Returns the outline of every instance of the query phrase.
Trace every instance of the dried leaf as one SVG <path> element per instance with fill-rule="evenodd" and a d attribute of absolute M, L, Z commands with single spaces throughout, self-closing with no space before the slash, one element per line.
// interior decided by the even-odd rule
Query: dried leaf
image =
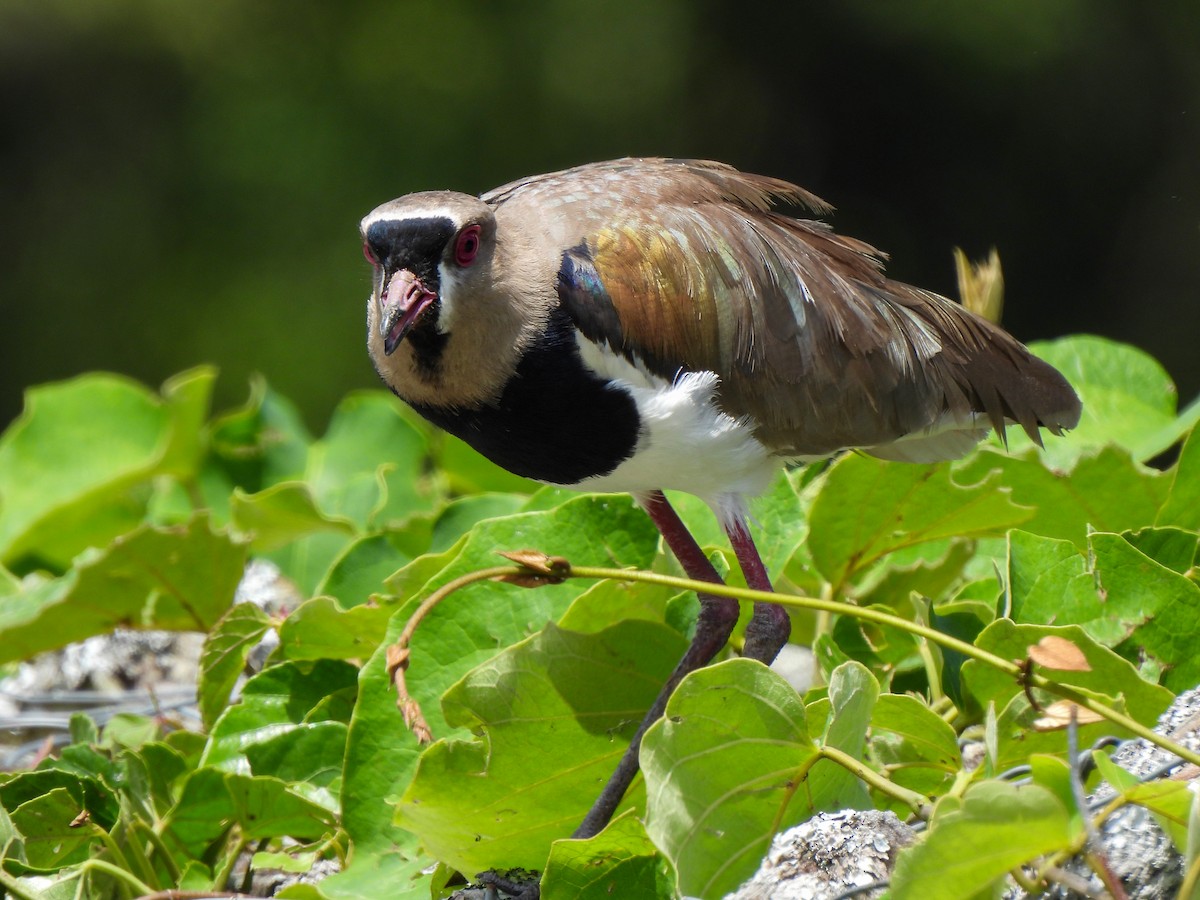
<path fill-rule="evenodd" d="M 1034 729 L 1043 732 L 1063 729 L 1071 725 L 1073 713 L 1076 725 L 1086 725 L 1102 721 L 1103 717 L 1085 708 L 1066 700 L 1059 700 L 1043 709 L 1044 715 L 1033 723 Z"/>
<path fill-rule="evenodd" d="M 960 299 L 964 307 L 990 321 L 998 324 L 1002 315 L 1004 284 L 998 251 L 993 247 L 986 261 L 978 263 L 970 263 L 962 249 L 954 248 L 954 256 L 958 279 Z"/>
<path fill-rule="evenodd" d="M 1028 658 L 1038 665 L 1053 670 L 1083 672 L 1091 671 L 1091 667 L 1081 649 L 1071 641 L 1055 635 L 1046 635 L 1038 643 L 1027 648 Z"/>
<path fill-rule="evenodd" d="M 494 580 L 526 587 L 535 587 L 547 584 L 559 584 L 570 575 L 570 562 L 564 558 L 551 556 L 532 548 L 508 552 L 502 551 L 498 554 L 530 571 L 497 576 Z"/>

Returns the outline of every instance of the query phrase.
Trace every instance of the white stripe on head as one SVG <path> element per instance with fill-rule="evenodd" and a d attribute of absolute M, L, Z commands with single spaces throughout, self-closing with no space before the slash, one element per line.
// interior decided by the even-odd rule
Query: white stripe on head
<path fill-rule="evenodd" d="M 444 207 L 396 207 L 393 203 L 385 204 L 368 214 L 360 223 L 360 231 L 365 234 L 368 229 L 377 222 L 400 221 L 437 218 L 446 219 L 453 223 L 456 231 L 461 227 L 462 223 L 454 212 Z"/>

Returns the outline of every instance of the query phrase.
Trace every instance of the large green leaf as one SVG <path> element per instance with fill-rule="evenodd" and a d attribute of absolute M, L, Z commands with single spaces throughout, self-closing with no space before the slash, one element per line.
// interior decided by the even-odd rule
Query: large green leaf
<path fill-rule="evenodd" d="M 812 507 L 808 548 L 824 578 L 839 587 L 880 558 L 897 549 L 950 537 L 1001 532 L 1032 517 L 1034 511 L 1015 504 L 995 476 L 989 475 L 970 485 L 953 480 L 949 465 L 916 465 L 893 463 L 858 454 L 847 454 L 831 465 Z"/>
<path fill-rule="evenodd" d="M 381 645 L 363 667 L 358 701 L 348 740 L 343 798 L 345 825 L 359 847 L 370 853 L 387 853 L 411 840 L 392 824 L 392 800 L 405 790 L 416 767 L 417 748 L 396 707 L 396 691 L 387 670 L 387 647 L 395 640 L 416 603 L 457 576 L 501 563 L 497 551 L 531 547 L 566 557 L 576 564 L 646 567 L 654 558 L 658 535 L 647 518 L 627 497 L 566 495 L 546 509 L 482 521 L 452 551 L 419 558 L 388 580 L 389 588 L 411 599 L 393 618 Z M 451 732 L 439 706 L 442 694 L 471 669 L 494 655 L 498 649 L 525 638 L 559 616 L 586 585 L 570 583 L 528 590 L 488 581 L 455 592 L 432 611 L 415 634 L 407 683 L 413 695 L 419 700 L 436 736 Z M 425 589 L 413 587 L 428 579 Z"/>
<path fill-rule="evenodd" d="M 247 494 L 239 489 L 234 489 L 231 500 L 231 515 L 235 526 L 253 536 L 252 547 L 255 552 L 261 554 L 284 547 L 312 533 L 326 531 L 351 536 L 356 534 L 355 525 L 347 517 L 327 515 L 319 509 L 306 482 L 293 481 L 280 483 L 253 494 Z"/>
<path fill-rule="evenodd" d="M 1046 636 L 1064 639 L 1075 645 L 1087 661 L 1088 671 L 1055 671 L 1050 673 L 1057 682 L 1078 687 L 1093 694 L 1124 698 L 1126 713 L 1143 724 L 1153 724 L 1174 698 L 1170 690 L 1143 680 L 1130 663 L 1091 639 L 1081 627 L 1017 624 L 1008 619 L 999 619 L 983 630 L 976 642 L 977 646 L 1004 659 L 1025 659 L 1030 649 Z M 972 660 L 963 665 L 962 675 L 965 686 L 982 708 L 991 702 L 1002 710 L 1012 699 L 1024 694 L 1018 679 L 976 660 Z M 1103 726 L 1111 731 L 1115 727 L 1105 722 Z"/>
<path fill-rule="evenodd" d="M 604 830 L 589 840 L 565 840 L 555 842 L 541 882 L 541 897 L 545 900 L 611 900 L 616 897 L 637 900 L 672 900 L 674 894 L 662 860 L 638 818 L 630 811 L 613 820 Z"/>
<path fill-rule="evenodd" d="M 100 829 L 89 822 L 78 822 L 78 817 L 84 809 L 66 788 L 55 788 L 32 798 L 11 810 L 11 821 L 15 832 L 21 836 L 26 867 L 34 870 L 53 871 L 63 866 L 82 862 L 90 856 L 89 847 L 99 837 Z"/>
<path fill-rule="evenodd" d="M 947 804 L 947 812 L 939 812 L 924 840 L 901 852 L 891 879 L 891 896 L 899 900 L 958 900 L 976 896 L 999 882 L 1012 868 L 1054 851 L 1067 849 L 1075 835 L 1069 812 L 1053 793 L 1038 785 L 1017 786 L 1000 782 L 988 782 L 969 788 L 960 806 Z"/>
<path fill-rule="evenodd" d="M 1141 527 L 1154 522 L 1171 486 L 1171 477 L 1138 464 L 1125 449 L 1110 446 L 1086 451 L 1075 457 L 1070 471 L 1047 468 L 1038 456 L 1029 451 L 1019 456 L 1009 456 L 986 448 L 956 467 L 956 475 L 962 479 L 978 480 L 995 471 L 999 484 L 1008 489 L 1014 502 L 1036 509 L 1036 514 L 1020 525 L 1023 530 L 1041 535 L 1072 541 L 1082 549 L 1091 530 L 1122 531 Z"/>
<path fill-rule="evenodd" d="M 299 730 L 312 722 L 349 722 L 355 693 L 358 671 L 354 666 L 335 660 L 289 662 L 269 667 L 247 681 L 238 702 L 227 707 L 212 728 L 199 765 L 207 767 L 245 773 L 251 770 L 246 751 L 255 744 L 276 739 L 280 735 Z"/>
<path fill-rule="evenodd" d="M 355 846 L 354 875 L 341 882 L 347 890 L 378 867 L 388 871 L 395 867 L 402 851 L 412 851 L 418 838 L 393 825 L 393 805 L 409 782 L 420 753 L 417 740 L 405 723 L 397 703 L 396 689 L 389 671 L 388 649 L 398 638 L 405 624 L 405 615 L 395 615 L 389 621 L 384 639 L 362 667 L 358 681 L 358 698 L 353 711 L 347 740 L 342 791 L 342 824 Z"/>
<path fill-rule="evenodd" d="M 449 722 L 482 734 L 472 741 L 438 741 L 423 754 L 416 776 L 398 805 L 397 823 L 421 835 L 425 848 L 459 871 L 473 872 L 496 866 L 544 867 L 553 840 L 569 835 L 580 822 L 615 767 L 628 742 L 687 643 L 664 625 L 632 620 L 593 634 L 576 634 L 549 624 L 541 633 L 482 664 L 447 693 L 444 703 Z M 627 794 L 625 804 L 641 803 L 640 790 Z"/>
<path fill-rule="evenodd" d="M 228 609 L 244 569 L 245 547 L 228 534 L 213 530 L 206 515 L 199 514 L 186 525 L 163 528 L 143 526 L 113 542 L 106 550 L 90 550 L 79 558 L 74 569 L 60 579 L 24 582 L 17 593 L 0 598 L 0 661 L 20 659 L 122 626 L 205 631 Z"/>
<path fill-rule="evenodd" d="M 935 797 L 948 790 L 962 765 L 956 734 L 953 728 L 920 699 L 911 695 L 882 694 L 873 707 L 870 725 L 870 750 L 872 760 L 885 769 L 895 783 L 921 793 L 928 797 Z M 908 812 L 897 805 L 893 809 L 902 816 Z"/>
<path fill-rule="evenodd" d="M 446 728 L 438 706 L 441 695 L 468 671 L 495 654 L 497 650 L 534 634 L 547 622 L 557 620 L 574 598 L 589 586 L 578 580 L 529 590 L 491 581 L 475 583 L 450 595 L 424 619 L 412 642 L 408 683 L 413 694 L 421 703 L 436 735 Z M 487 520 L 473 528 L 458 554 L 416 595 L 421 599 L 458 576 L 505 563 L 497 553 L 531 548 L 567 559 L 574 564 L 613 567 L 648 567 L 657 550 L 657 532 L 645 514 L 624 495 L 572 495 L 570 500 L 552 509 Z"/>
<path fill-rule="evenodd" d="M 335 659 L 360 660 L 371 656 L 381 644 L 387 631 L 389 620 L 400 604 L 394 602 L 362 604 L 346 610 L 332 597 L 317 597 L 303 603 L 284 620 L 279 630 L 281 654 L 288 659 Z"/>
<path fill-rule="evenodd" d="M 766 851 L 776 826 L 789 826 L 808 817 L 814 810 L 797 778 L 818 752 L 809 732 L 803 703 L 791 685 L 759 663 L 737 658 L 696 672 L 684 679 L 669 701 L 664 717 L 645 734 L 640 757 L 647 790 L 647 833 L 676 869 L 679 892 L 708 900 L 732 891 L 755 870 Z"/>
<path fill-rule="evenodd" d="M 1009 579 L 1010 601 L 1013 617 L 1023 622 L 1080 624 L 1099 642 L 1115 647 L 1127 639 L 1168 669 L 1167 684 L 1179 691 L 1200 681 L 1200 661 L 1194 651 L 1200 626 L 1195 613 L 1200 606 L 1200 588 L 1191 578 L 1152 558 L 1133 544 L 1128 536 L 1099 532 L 1089 535 L 1086 557 L 1071 544 L 1014 531 L 1010 540 Z M 1138 538 L 1148 549 L 1164 554 L 1177 563 L 1178 550 L 1162 543 L 1167 538 L 1161 531 Z"/>
<path fill-rule="evenodd" d="M 168 845 L 181 848 L 190 858 L 199 858 L 233 826 L 237 826 L 244 837 L 250 840 L 274 837 L 288 837 L 301 840 L 319 838 L 335 825 L 333 814 L 323 807 L 299 795 L 292 786 L 277 778 L 243 775 L 204 767 L 195 771 L 184 781 L 179 802 L 165 821 L 162 838 Z"/>
<path fill-rule="evenodd" d="M 231 693 L 239 677 L 243 674 L 249 654 L 271 627 L 270 617 L 254 603 L 239 603 L 230 609 L 213 628 L 205 642 L 201 658 L 197 689 L 197 698 L 202 720 L 206 728 L 211 728 L 217 717 L 228 705 Z"/>
<path fill-rule="evenodd" d="M 824 724 L 820 743 L 835 748 L 860 761 L 865 757 L 866 738 L 873 711 L 880 694 L 879 684 L 866 666 L 856 660 L 839 665 L 831 674 L 826 697 L 806 707 L 810 730 Z M 871 809 L 872 805 L 865 785 L 850 771 L 830 760 L 822 760 L 815 765 L 809 780 L 809 802 L 815 810 L 843 809 Z"/>
<path fill-rule="evenodd" d="M 381 391 L 351 393 L 339 405 L 332 418 L 326 435 L 311 448 L 305 476 L 321 509 L 327 514 L 347 517 L 361 528 L 384 525 L 430 507 L 438 496 L 424 474 L 429 449 L 424 435 L 408 421 L 395 398 Z"/>
<path fill-rule="evenodd" d="M 107 374 L 84 375 L 70 381 L 34 388 L 28 392 L 25 411 L 0 437 L 0 561 L 28 568 L 36 564 L 62 570 L 76 554 L 91 546 L 102 546 L 141 522 L 149 496 L 149 479 L 163 473 L 185 478 L 193 475 L 200 454 L 200 433 L 216 373 L 204 368 L 183 373 L 165 383 L 161 400 L 133 381 Z"/>
<path fill-rule="evenodd" d="M 1182 447 L 1179 458 L 1173 468 L 1171 484 L 1167 498 L 1154 523 L 1161 526 L 1177 526 L 1195 531 L 1200 529 L 1200 429 L 1193 429 Z"/>

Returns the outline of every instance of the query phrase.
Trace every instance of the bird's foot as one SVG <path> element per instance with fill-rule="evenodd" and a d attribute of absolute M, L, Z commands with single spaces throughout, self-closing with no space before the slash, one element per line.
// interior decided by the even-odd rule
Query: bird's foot
<path fill-rule="evenodd" d="M 480 884 L 502 891 L 514 900 L 540 900 L 540 877 L 538 873 L 522 869 L 507 870 L 503 875 L 494 870 L 490 870 L 480 873 L 476 877 Z"/>
<path fill-rule="evenodd" d="M 787 643 L 791 630 L 791 622 L 786 610 L 782 607 L 775 604 L 759 602 L 755 604 L 752 617 L 746 628 L 743 650 L 743 656 L 760 661 L 768 665 L 772 663 L 782 647 Z"/>

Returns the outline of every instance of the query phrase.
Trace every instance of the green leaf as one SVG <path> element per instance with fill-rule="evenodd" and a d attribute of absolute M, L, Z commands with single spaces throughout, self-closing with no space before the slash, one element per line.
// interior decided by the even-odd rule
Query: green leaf
<path fill-rule="evenodd" d="M 883 694 L 877 700 L 872 713 L 870 725 L 870 755 L 874 762 L 885 770 L 894 783 L 931 797 L 938 796 L 950 788 L 962 765 L 956 734 L 953 728 L 919 699 L 910 695 Z M 906 810 L 897 805 L 893 809 L 899 813 Z"/>
<path fill-rule="evenodd" d="M 381 850 L 369 849 L 356 842 L 355 851 L 346 869 L 321 881 L 319 895 L 322 900 L 361 900 L 377 896 L 381 885 L 386 886 L 387 900 L 430 900 L 430 878 L 426 871 L 432 864 L 427 858 L 411 858 L 401 854 L 393 847 Z M 302 896 L 306 900 L 313 900 L 310 895 L 291 893 L 295 888 L 287 888 L 278 897 Z"/>
<path fill-rule="evenodd" d="M 673 893 L 670 879 L 666 876 L 663 863 L 639 819 L 631 811 L 616 818 L 601 832 L 589 840 L 563 840 L 554 842 L 541 882 L 541 897 L 545 900 L 611 900 L 615 898 L 636 898 L 640 900 L 672 900 Z"/>
<path fill-rule="evenodd" d="M 1009 579 L 1012 615 L 1023 621 L 1081 624 L 1094 639 L 1112 647 L 1128 639 L 1169 670 L 1166 681 L 1171 688 L 1181 690 L 1200 681 L 1200 661 L 1193 651 L 1200 626 L 1193 611 L 1200 606 L 1200 585 L 1140 551 L 1122 534 L 1093 533 L 1089 539 L 1089 555 L 1085 558 L 1069 544 L 1014 532 L 1010 537 Z M 1141 539 L 1151 549 L 1164 553 L 1178 565 L 1178 551 L 1165 547 L 1161 533 L 1153 542 L 1149 534 Z"/>
<path fill-rule="evenodd" d="M 101 744 L 106 750 L 121 749 L 137 749 L 161 736 L 162 728 L 161 723 L 151 716 L 131 713 L 116 713 L 105 723 Z"/>
<path fill-rule="evenodd" d="M 354 696 L 358 669 L 346 663 L 332 660 L 289 662 L 267 668 L 246 682 L 239 702 L 227 708 L 212 728 L 200 765 L 217 769 L 245 772 L 251 770 L 245 754 L 252 745 L 273 739 L 314 721 L 348 721 Z"/>
<path fill-rule="evenodd" d="M 231 487 L 237 487 L 248 493 L 255 493 L 279 482 L 297 480 L 303 476 L 311 438 L 298 411 L 291 402 L 270 388 L 262 377 L 254 376 L 250 383 L 250 395 L 244 407 L 215 417 L 210 426 L 210 465 L 220 473 L 226 501 Z"/>
<path fill-rule="evenodd" d="M 348 517 L 361 529 L 383 526 L 430 507 L 437 496 L 423 474 L 429 449 L 424 435 L 410 424 L 396 399 L 382 391 L 354 392 L 344 398 L 335 411 L 325 437 L 311 448 L 305 477 L 325 514 Z"/>
<path fill-rule="evenodd" d="M 303 482 L 283 482 L 254 494 L 247 494 L 236 488 L 232 494 L 231 519 L 238 528 L 253 535 L 252 547 L 256 553 L 265 553 L 280 548 L 314 532 L 326 531 L 349 535 L 357 533 L 354 524 L 348 518 L 325 515 L 319 510 L 307 484 Z"/>
<path fill-rule="evenodd" d="M 1037 785 L 1018 787 L 1004 782 L 988 782 L 969 788 L 960 807 L 936 817 L 924 840 L 900 853 L 891 881 L 891 896 L 897 900 L 957 900 L 972 897 L 998 883 L 1010 869 L 1048 853 L 1068 848 L 1075 836 L 1069 813 L 1052 793 Z"/>
<path fill-rule="evenodd" d="M 526 499 L 522 494 L 483 493 L 458 498 L 445 506 L 434 521 L 430 552 L 440 552 L 448 549 L 476 524 L 483 520 L 516 514 L 521 508 Z"/>
<path fill-rule="evenodd" d="M 1174 698 L 1170 690 L 1143 680 L 1129 662 L 1091 639 L 1081 627 L 1016 624 L 1007 619 L 999 619 L 983 630 L 975 645 L 1004 659 L 1025 659 L 1029 648 L 1046 636 L 1054 636 L 1071 642 L 1082 652 L 1088 663 L 1089 671 L 1055 671 L 1051 673 L 1055 681 L 1099 695 L 1124 697 L 1126 713 L 1143 724 L 1153 724 Z M 1001 710 L 1013 699 L 1022 694 L 1022 687 L 1014 677 L 976 660 L 965 663 L 962 672 L 964 684 L 982 708 L 992 702 Z M 1084 733 L 1099 726 L 1087 726 L 1081 730 L 1080 744 L 1087 746 Z M 1098 723 L 1110 733 L 1117 729 L 1110 723 Z"/>
<path fill-rule="evenodd" d="M 641 761 L 647 792 L 646 831 L 676 869 L 678 892 L 708 900 L 732 891 L 757 868 L 777 827 L 785 827 L 807 818 L 814 810 L 796 780 L 818 753 L 808 731 L 803 703 L 792 687 L 760 663 L 737 658 L 702 669 L 686 677 L 669 700 L 665 716 L 648 731 L 642 742 Z"/>
<path fill-rule="evenodd" d="M 264 555 L 266 559 L 276 564 L 286 578 L 292 582 L 302 597 L 310 597 L 315 594 L 317 586 L 331 577 L 332 570 L 342 556 L 352 544 L 354 538 L 342 532 L 320 531 L 298 539 Z"/>
<path fill-rule="evenodd" d="M 281 655 L 289 659 L 332 659 L 359 660 L 369 657 L 380 645 L 387 630 L 389 620 L 399 604 L 359 605 L 347 610 L 331 597 L 317 597 L 302 604 L 283 621 L 279 629 Z"/>
<path fill-rule="evenodd" d="M 1196 796 L 1187 782 L 1166 779 L 1144 782 L 1137 776 L 1119 766 L 1105 753 L 1093 750 L 1092 757 L 1100 774 L 1124 801 L 1141 805 L 1150 810 L 1163 829 L 1170 837 L 1179 851 L 1192 855 L 1196 835 L 1194 830 L 1196 803 Z"/>
<path fill-rule="evenodd" d="M 1139 784 L 1124 793 L 1126 800 L 1149 809 L 1159 824 L 1172 840 L 1177 850 L 1182 850 L 1188 841 L 1188 825 L 1195 799 L 1195 795 L 1186 782 L 1164 779 Z"/>
<path fill-rule="evenodd" d="M 0 805 L 0 859 L 8 861 L 25 862 L 23 842 L 5 808 Z"/>
<path fill-rule="evenodd" d="M 163 839 L 193 858 L 203 857 L 212 845 L 224 836 L 228 829 L 236 825 L 246 839 L 288 837 L 299 840 L 315 839 L 325 835 L 335 824 L 334 816 L 322 806 L 300 796 L 286 783 L 276 778 L 241 775 L 204 767 L 195 771 L 185 780 L 179 801 L 165 821 Z"/>
<path fill-rule="evenodd" d="M 1015 505 L 993 475 L 971 485 L 961 484 L 952 479 L 949 465 L 917 465 L 893 463 L 858 454 L 846 454 L 831 466 L 812 508 L 808 547 L 819 570 L 835 587 L 845 583 L 876 560 L 897 549 L 942 538 L 999 532 L 1029 519 L 1034 511 Z"/>
<path fill-rule="evenodd" d="M 162 741 L 155 741 L 144 744 L 135 751 L 126 751 L 119 756 L 124 783 L 131 786 L 130 791 L 138 797 L 138 802 L 146 811 L 146 819 L 156 819 L 164 817 L 174 805 L 178 795 L 176 787 L 179 782 L 192 768 L 179 751 Z"/>
<path fill-rule="evenodd" d="M 411 561 L 412 557 L 398 546 L 396 536 L 390 532 L 360 538 L 347 546 L 333 564 L 314 592 L 319 595 L 323 594 L 337 598 L 342 608 L 348 609 L 368 602 L 372 596 L 383 590 L 386 579 Z"/>
<path fill-rule="evenodd" d="M 866 736 L 880 691 L 878 683 L 868 668 L 855 660 L 837 667 L 831 674 L 826 698 L 806 707 L 806 714 L 812 727 L 823 721 L 825 725 L 820 743 L 840 750 L 858 761 L 863 761 L 866 746 Z M 871 809 L 872 805 L 866 786 L 851 772 L 831 760 L 821 760 L 811 769 L 809 801 L 814 809 Z"/>
<path fill-rule="evenodd" d="M 1168 569 L 1180 575 L 1188 575 L 1196 565 L 1197 556 L 1200 555 L 1200 535 L 1196 531 L 1173 527 L 1149 527 L 1130 532 L 1123 532 L 1120 536 L 1138 551 Z"/>
<path fill-rule="evenodd" d="M 389 669 L 388 648 L 395 643 L 406 623 L 406 616 L 396 614 L 388 621 L 386 636 L 361 669 L 358 682 L 358 698 L 353 711 L 347 740 L 342 791 L 343 826 L 355 846 L 354 875 L 338 876 L 342 885 L 357 884 L 360 875 L 370 883 L 370 873 L 379 866 L 388 871 L 398 865 L 396 849 L 416 845 L 416 837 L 395 826 L 392 821 L 394 800 L 407 785 L 415 768 L 419 751 L 416 739 L 405 724 L 397 703 L 396 691 Z"/>
<path fill-rule="evenodd" d="M 407 601 L 417 597 L 424 588 L 443 570 L 460 555 L 468 537 L 465 533 L 446 551 L 424 553 L 400 568 L 385 580 L 386 591 L 400 601 Z"/>
<path fill-rule="evenodd" d="M 501 648 L 528 637 L 549 621 L 557 620 L 574 598 L 588 585 L 575 579 L 561 585 L 549 585 L 530 590 L 490 581 L 475 583 L 448 596 L 423 621 L 412 642 L 408 682 L 412 695 L 420 702 L 436 735 L 446 728 L 437 703 L 443 693 L 471 669 L 490 658 Z M 456 577 L 503 563 L 497 552 L 533 548 L 554 556 L 565 556 L 572 564 L 611 567 L 647 567 L 657 551 L 657 530 L 628 496 L 577 495 L 554 509 L 482 521 L 471 531 L 459 553 L 416 594 L 422 599 Z"/>
<path fill-rule="evenodd" d="M 575 599 L 559 621 L 560 626 L 569 630 L 587 633 L 599 631 L 618 621 L 637 619 L 661 623 L 665 621 L 668 605 L 678 592 L 662 586 L 634 582 L 600 581 L 591 586 Z"/>
<path fill-rule="evenodd" d="M 56 788 L 31 799 L 11 810 L 12 826 L 22 838 L 26 865 L 33 870 L 53 871 L 61 867 L 82 862 L 88 858 L 90 845 L 100 833 L 100 829 L 89 822 L 72 825 L 84 809 L 66 788 Z"/>
<path fill-rule="evenodd" d="M 855 598 L 858 604 L 864 606 L 878 605 L 904 614 L 910 608 L 910 598 L 913 593 L 935 599 L 942 597 L 960 583 L 965 569 L 977 552 L 975 542 L 965 539 L 949 539 L 920 545 L 890 554 L 856 587 Z"/>
<path fill-rule="evenodd" d="M 133 528 L 141 521 L 149 495 L 149 479 L 161 473 L 187 478 L 196 464 L 199 424 L 205 415 L 215 373 L 209 369 L 196 369 L 170 380 L 161 400 L 136 383 L 114 375 L 90 374 L 65 382 L 34 388 L 27 393 L 25 411 L 0 437 L 0 561 L 23 570 L 39 565 L 61 570 L 84 548 L 105 545 L 114 537 Z"/>
<path fill-rule="evenodd" d="M 227 707 L 234 685 L 243 672 L 250 653 L 271 627 L 270 617 L 259 607 L 251 603 L 239 603 L 228 611 L 214 627 L 205 642 L 200 662 L 197 691 L 197 699 L 204 726 L 210 729 L 220 713 Z"/>
<path fill-rule="evenodd" d="M 1117 644 L 1131 633 L 1153 611 L 1143 610 L 1136 598 L 1125 598 L 1125 602 L 1112 606 L 1099 594 L 1096 574 L 1086 558 L 1073 543 L 1036 536 L 1020 531 L 1010 533 L 1007 574 L 1008 603 L 1013 619 L 1023 623 L 1042 624 L 1081 624 L 1095 640 L 1110 646 Z"/>
<path fill-rule="evenodd" d="M 206 514 L 199 514 L 184 526 L 161 528 L 144 526 L 121 538 L 102 551 L 94 550 L 82 555 L 71 572 L 59 579 L 23 584 L 20 593 L 0 598 L 0 662 L 24 658 L 97 634 L 106 633 L 119 625 L 172 630 L 207 630 L 228 608 L 245 566 L 245 547 L 226 534 L 212 530 Z"/>
<path fill-rule="evenodd" d="M 553 841 L 573 831 L 614 769 L 629 740 L 687 645 L 681 636 L 659 624 L 629 620 L 588 636 L 562 630 L 550 623 L 540 633 L 480 665 L 446 694 L 444 708 L 447 722 L 482 734 L 478 740 L 436 742 L 422 755 L 417 774 L 397 807 L 397 824 L 420 835 L 425 848 L 458 871 L 473 872 L 496 866 L 542 869 Z M 640 803 L 640 790 L 626 795 L 625 804 Z"/>
<path fill-rule="evenodd" d="M 791 559 L 808 539 L 807 512 L 792 478 L 798 479 L 800 473 L 789 474 L 781 472 L 776 477 L 769 490 L 752 502 L 752 518 L 757 526 L 754 530 L 758 548 L 769 573 L 775 581 L 782 575 Z"/>
<path fill-rule="evenodd" d="M 991 472 L 999 472 L 997 484 L 1011 490 L 1012 501 L 1036 509 L 1036 514 L 1020 525 L 1023 530 L 1045 536 L 1068 540 L 1083 548 L 1090 530 L 1119 532 L 1142 527 L 1154 521 L 1170 487 L 1170 476 L 1138 465 L 1123 448 L 1107 447 L 1090 451 L 1074 459 L 1074 468 L 1069 471 L 1047 468 L 1037 456 L 1028 450 L 1023 457 L 1007 456 L 985 448 L 955 468 L 959 477 L 972 480 L 984 478 Z"/>
<path fill-rule="evenodd" d="M 297 793 L 335 813 L 339 812 L 339 793 L 348 727 L 345 723 L 336 721 L 319 721 L 304 723 L 248 745 L 245 750 L 251 773 L 257 776 L 272 776 L 286 782 Z"/>
<path fill-rule="evenodd" d="M 1030 775 L 1032 782 L 1053 794 L 1070 816 L 1070 828 L 1074 833 L 1084 830 L 1083 813 L 1077 805 L 1072 782 L 1073 776 L 1070 766 L 1065 759 L 1046 754 L 1034 753 L 1029 757 Z"/>
<path fill-rule="evenodd" d="M 1179 456 L 1171 472 L 1171 483 L 1166 501 L 1162 506 L 1155 523 L 1160 526 L 1171 525 L 1195 531 L 1200 530 L 1200 429 L 1193 429 L 1184 443 Z"/>

